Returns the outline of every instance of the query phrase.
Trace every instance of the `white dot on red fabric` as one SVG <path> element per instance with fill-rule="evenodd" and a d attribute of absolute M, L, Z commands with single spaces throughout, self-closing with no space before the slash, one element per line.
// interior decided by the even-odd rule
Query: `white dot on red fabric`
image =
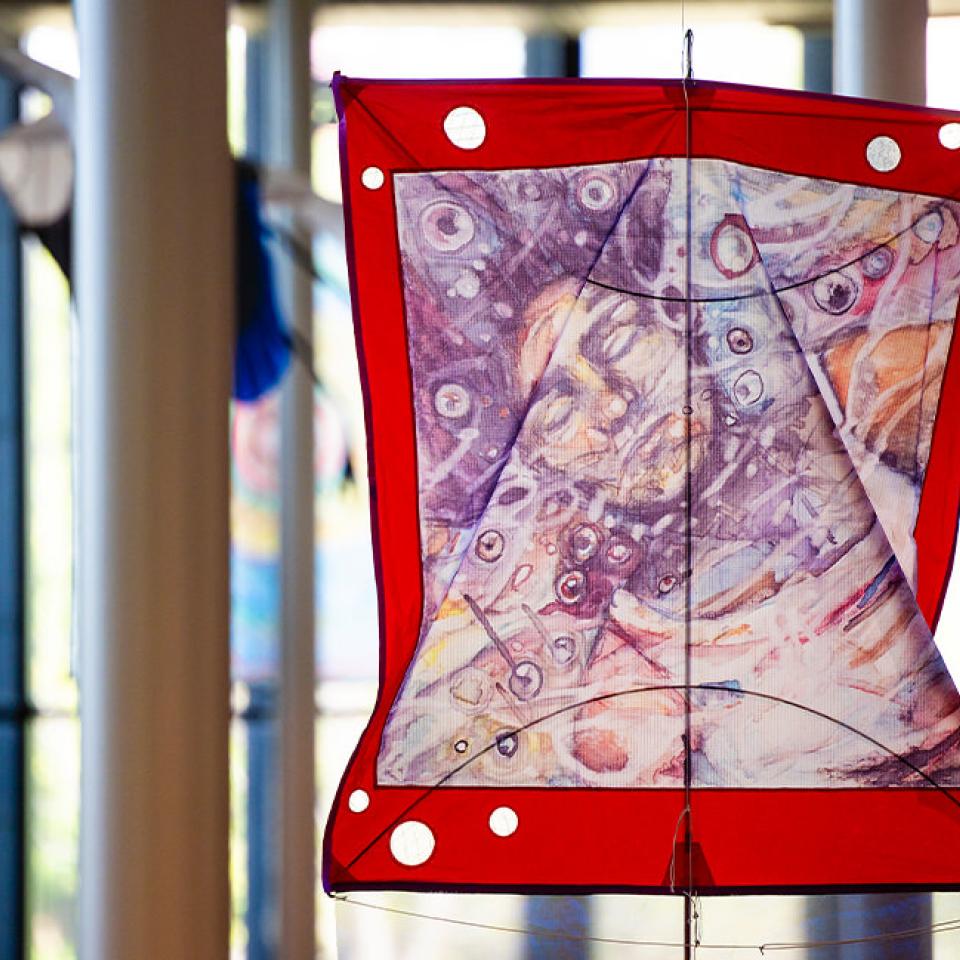
<path fill-rule="evenodd" d="M 478 148 L 484 141 L 486 137 L 486 126 L 483 118 L 479 112 L 471 107 L 462 106 L 453 109 L 446 116 L 443 122 L 443 129 L 450 142 L 461 149 L 470 150 Z"/>
<path fill-rule="evenodd" d="M 507 837 L 513 834 L 517 830 L 519 823 L 519 817 L 511 807 L 501 806 L 492 811 L 489 818 L 489 827 L 494 834 L 500 837 Z"/>
<path fill-rule="evenodd" d="M 369 166 L 362 171 L 361 178 L 361 182 L 367 189 L 374 190 L 378 189 L 383 186 L 385 179 L 384 173 L 379 167 L 373 166 Z"/>
<path fill-rule="evenodd" d="M 405 866 L 418 866 L 426 862 L 433 853 L 435 846 L 435 838 L 433 833 L 427 825 L 419 821 L 411 820 L 400 823 L 393 831 L 390 840 L 390 850 L 395 860 Z"/>

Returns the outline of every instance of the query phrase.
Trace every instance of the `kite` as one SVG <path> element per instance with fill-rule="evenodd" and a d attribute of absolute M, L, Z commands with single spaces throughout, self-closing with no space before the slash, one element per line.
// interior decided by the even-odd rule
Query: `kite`
<path fill-rule="evenodd" d="M 704 82 L 541 80 L 459 82 L 336 80 L 351 284 L 368 419 L 372 519 L 380 603 L 381 665 L 378 701 L 335 797 L 324 844 L 326 890 L 819 892 L 960 888 L 960 698 L 933 638 L 954 554 L 960 496 L 960 347 L 955 336 L 960 281 L 960 115 L 883 103 Z"/>

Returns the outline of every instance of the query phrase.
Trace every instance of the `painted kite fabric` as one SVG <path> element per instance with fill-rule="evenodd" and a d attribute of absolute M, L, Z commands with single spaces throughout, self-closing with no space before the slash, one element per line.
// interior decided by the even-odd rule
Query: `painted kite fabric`
<path fill-rule="evenodd" d="M 385 653 L 379 708 L 346 775 L 326 842 L 329 886 L 507 887 L 514 885 L 665 888 L 678 812 L 690 798 L 692 827 L 707 863 L 696 881 L 703 889 L 958 883 L 960 866 L 940 866 L 928 836 L 916 860 L 831 873 L 825 864 L 764 872 L 742 862 L 724 875 L 721 848 L 731 830 L 748 846 L 750 826 L 697 811 L 740 794 L 737 821 L 815 798 L 825 822 L 845 816 L 892 818 L 921 816 L 951 844 L 960 841 L 960 809 L 947 788 L 960 787 L 960 699 L 930 633 L 943 597 L 957 519 L 942 491 L 960 483 L 954 462 L 925 495 L 939 418 L 956 417 L 943 399 L 960 289 L 960 158 L 936 142 L 943 114 L 697 83 L 695 95 L 724 98 L 747 115 L 760 95 L 816 128 L 818 111 L 851 110 L 907 156 L 898 121 L 931 130 L 930 163 L 952 167 L 952 190 L 905 188 L 859 146 L 846 178 L 799 172 L 817 157 L 785 170 L 761 156 L 736 157 L 737 119 L 729 119 L 732 148 L 698 152 L 680 131 L 687 110 L 674 85 L 661 85 L 662 134 L 590 153 L 571 163 L 522 142 L 502 163 L 478 149 L 422 161 L 431 146 L 404 135 L 405 102 L 419 95 L 441 138 L 443 116 L 460 102 L 477 107 L 492 141 L 511 106 L 551 88 L 500 83 L 495 92 L 481 85 L 422 86 L 341 81 L 337 96 L 346 122 L 345 181 L 351 200 L 355 308 L 366 365 Z M 364 302 L 363 195 L 353 123 L 400 154 L 376 200 L 386 207 L 397 260 L 376 265 L 396 283 L 403 351 L 387 362 L 407 369 L 407 393 L 393 390 L 393 403 L 410 407 L 419 596 L 415 633 L 396 642 L 404 663 L 391 656 L 391 531 L 376 500 L 394 480 L 378 453 L 377 351 L 389 304 Z M 628 882 L 600 880 L 591 863 L 556 876 L 517 866 L 517 857 L 473 875 L 459 860 L 519 839 L 547 794 L 562 795 L 591 823 L 590 857 L 617 858 L 616 835 L 641 830 L 647 807 L 671 797 L 674 813 L 655 826 Z M 442 834 L 459 807 L 442 794 L 478 805 L 483 837 Z M 941 528 L 933 587 L 919 529 L 924 496 L 935 497 L 923 523 Z M 610 111 L 610 87 L 580 85 L 576 111 Z M 629 822 L 604 823 L 610 791 L 634 798 Z M 403 830 L 425 827 L 426 845 L 406 856 Z M 397 788 L 403 796 L 381 814 L 375 808 Z M 442 843 L 462 845 L 444 865 Z M 633 85 L 651 99 L 657 85 Z"/>

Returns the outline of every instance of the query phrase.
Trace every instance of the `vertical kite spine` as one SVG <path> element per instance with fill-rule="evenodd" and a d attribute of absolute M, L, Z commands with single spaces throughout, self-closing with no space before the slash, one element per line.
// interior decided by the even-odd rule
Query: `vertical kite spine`
<path fill-rule="evenodd" d="M 692 589 L 693 567 L 692 530 L 693 485 L 692 476 L 692 422 L 693 331 L 692 274 L 693 247 L 692 210 L 692 116 L 690 104 L 690 86 L 692 82 L 692 29 L 685 32 L 686 71 L 683 80 L 685 137 L 685 250 L 686 263 L 684 299 L 685 303 L 685 374 L 684 383 L 685 465 L 685 543 L 684 700 L 684 850 L 687 886 L 684 897 L 684 959 L 689 960 L 694 954 L 696 915 L 694 909 L 693 864 L 691 701 L 692 665 Z"/>

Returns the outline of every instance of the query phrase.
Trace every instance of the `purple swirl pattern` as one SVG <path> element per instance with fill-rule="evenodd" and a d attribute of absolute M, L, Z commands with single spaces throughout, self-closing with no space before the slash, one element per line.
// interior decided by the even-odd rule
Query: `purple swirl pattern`
<path fill-rule="evenodd" d="M 960 784 L 960 700 L 915 601 L 916 555 L 913 532 L 960 287 L 960 206 L 952 202 L 704 160 L 650 159 L 586 168 L 397 174 L 395 186 L 417 429 L 425 607 L 418 647 L 384 732 L 377 769 L 381 783 L 536 786 L 676 787 L 683 782 L 685 691 L 637 689 L 683 685 L 686 636 L 690 635 L 692 683 L 717 687 L 690 693 L 693 785 L 758 788 L 922 784 L 897 753 L 943 783 Z M 685 347 L 688 280 L 693 343 Z M 832 723 L 792 704 L 833 716 L 848 726 Z"/>

